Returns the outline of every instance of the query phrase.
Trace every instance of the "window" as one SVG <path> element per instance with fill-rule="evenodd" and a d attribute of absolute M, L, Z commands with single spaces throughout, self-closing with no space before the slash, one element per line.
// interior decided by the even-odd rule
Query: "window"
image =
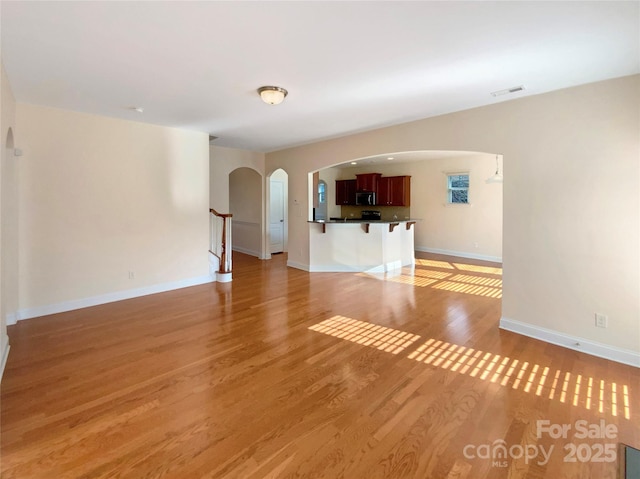
<path fill-rule="evenodd" d="M 469 202 L 468 194 L 469 190 L 469 173 L 464 173 L 462 174 L 447 174 L 447 193 L 448 197 L 447 199 L 449 204 L 468 204 Z"/>
<path fill-rule="evenodd" d="M 321 203 L 325 203 L 326 201 L 326 184 L 324 181 L 320 180 L 318 184 L 318 202 Z"/>

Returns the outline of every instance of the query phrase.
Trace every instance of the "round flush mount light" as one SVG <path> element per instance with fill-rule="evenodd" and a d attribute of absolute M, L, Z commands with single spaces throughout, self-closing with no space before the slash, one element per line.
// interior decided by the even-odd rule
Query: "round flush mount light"
<path fill-rule="evenodd" d="M 353 165 L 357 165 L 357 162 L 352 162 L 349 164 Z"/>
<path fill-rule="evenodd" d="M 393 160 L 396 158 L 392 157 L 387 157 L 387 160 Z"/>
<path fill-rule="evenodd" d="M 138 113 L 142 113 L 144 112 L 144 108 L 139 106 L 131 106 L 129 109 Z"/>
<path fill-rule="evenodd" d="M 272 105 L 276 105 L 282 103 L 284 99 L 288 93 L 286 89 L 280 87 L 274 86 L 263 86 L 257 89 L 257 91 L 260 95 L 261 99 L 266 103 Z"/>

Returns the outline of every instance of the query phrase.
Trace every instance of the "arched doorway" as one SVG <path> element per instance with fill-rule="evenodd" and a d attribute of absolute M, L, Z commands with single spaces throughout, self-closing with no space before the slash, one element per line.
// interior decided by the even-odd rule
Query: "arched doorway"
<path fill-rule="evenodd" d="M 261 258 L 261 245 L 263 225 L 262 220 L 262 176 L 256 170 L 246 167 L 234 169 L 229 175 L 229 212 L 233 215 L 232 222 L 232 250 Z"/>

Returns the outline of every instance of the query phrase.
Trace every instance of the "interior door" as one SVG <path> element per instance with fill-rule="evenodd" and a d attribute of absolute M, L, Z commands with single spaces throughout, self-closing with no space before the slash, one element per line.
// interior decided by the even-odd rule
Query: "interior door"
<path fill-rule="evenodd" d="M 270 253 L 280 253 L 284 251 L 284 230 L 285 226 L 284 221 L 284 182 L 276 180 L 271 180 L 270 185 Z"/>

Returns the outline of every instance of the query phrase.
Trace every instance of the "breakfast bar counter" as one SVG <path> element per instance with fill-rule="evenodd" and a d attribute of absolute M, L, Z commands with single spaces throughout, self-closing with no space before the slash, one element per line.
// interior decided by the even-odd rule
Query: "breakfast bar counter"
<path fill-rule="evenodd" d="M 415 219 L 385 221 L 347 220 L 309 221 L 310 272 L 384 272 L 414 265 L 414 237 Z"/>

